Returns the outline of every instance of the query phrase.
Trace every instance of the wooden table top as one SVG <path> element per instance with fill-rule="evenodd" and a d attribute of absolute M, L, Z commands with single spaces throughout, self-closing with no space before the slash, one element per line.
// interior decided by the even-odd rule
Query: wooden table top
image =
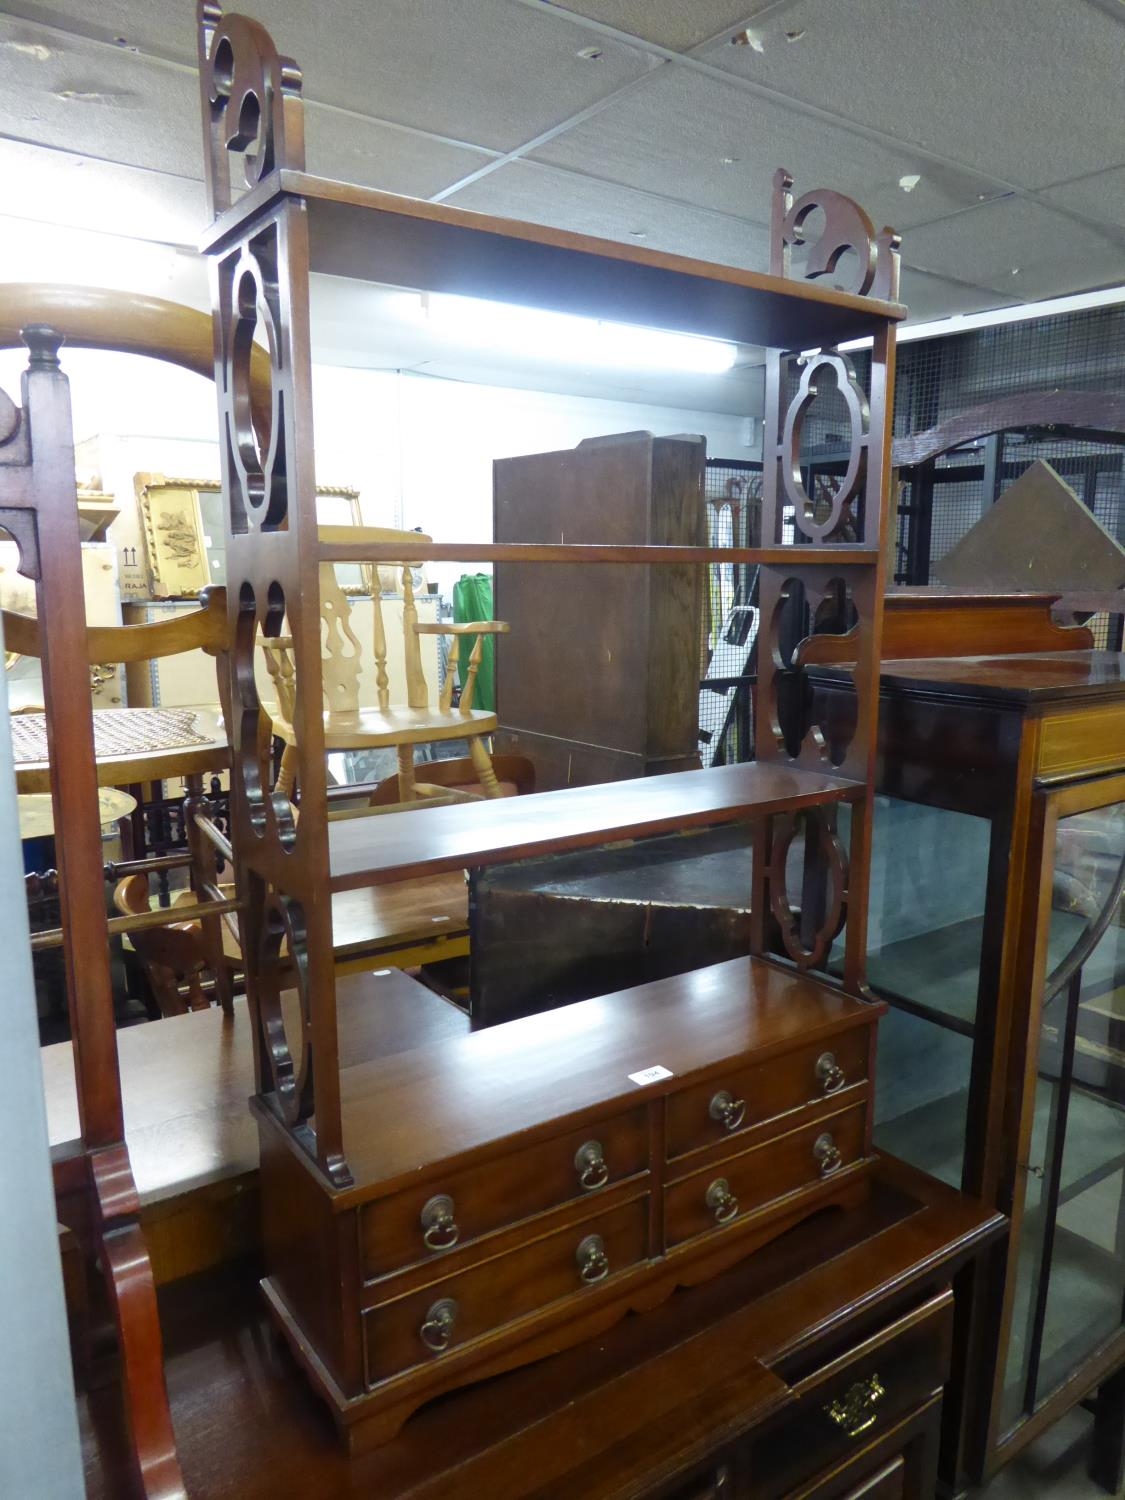
<path fill-rule="evenodd" d="M 375 1495 L 404 1500 L 484 1500 L 595 1500 L 637 1492 L 667 1476 L 693 1441 L 739 1436 L 794 1398 L 778 1366 L 814 1339 L 838 1337 L 857 1316 L 927 1295 L 1004 1229 L 1002 1217 L 887 1157 L 877 1167 L 872 1198 L 858 1209 L 825 1211 L 704 1285 L 678 1291 L 657 1309 L 624 1320 L 595 1340 L 431 1404 L 413 1416 L 393 1443 L 349 1461 L 326 1413 L 292 1360 L 269 1335 L 253 1265 L 195 1278 L 164 1290 L 161 1302 L 168 1387 L 181 1464 L 192 1500 L 269 1500 L 298 1493 L 309 1500 L 354 1500 Z M 123 1492 L 118 1396 L 111 1384 L 79 1400 L 88 1500 L 116 1500 Z"/>
<path fill-rule="evenodd" d="M 134 753 L 100 757 L 96 760 L 98 787 L 117 787 L 224 770 L 230 765 L 230 752 L 225 726 L 219 709 L 212 705 L 193 706 L 186 710 L 196 714 L 194 733 L 205 737 L 204 744 L 195 743 L 158 750 L 139 750 Z M 39 793 L 51 791 L 48 761 L 16 761 L 15 769 L 18 793 Z M 123 708 L 97 710 L 98 715 L 140 716 L 152 710 Z"/>
<path fill-rule="evenodd" d="M 118 1038 L 127 1142 L 142 1206 L 177 1196 L 211 1183 L 257 1171 L 259 1137 L 247 1103 L 254 1087 L 251 1036 L 245 998 L 237 998 L 232 1019 L 216 1007 L 122 1029 Z M 338 988 L 341 1066 L 468 1032 L 468 1019 L 461 1011 L 397 969 L 339 978 Z M 62 1042 L 41 1049 L 50 1145 L 58 1147 L 78 1136 L 78 1120 L 71 1042 Z M 286 995 L 290 1015 L 296 1016 L 296 996 Z"/>
<path fill-rule="evenodd" d="M 1017 705 L 1044 705 L 1055 701 L 1066 703 L 1102 698 L 1121 698 L 1125 693 L 1125 655 L 1096 649 L 1023 654 L 941 657 L 882 661 L 880 668 L 882 693 L 903 692 L 992 700 Z M 811 675 L 837 678 L 843 675 L 843 668 L 817 665 L 809 668 Z"/>

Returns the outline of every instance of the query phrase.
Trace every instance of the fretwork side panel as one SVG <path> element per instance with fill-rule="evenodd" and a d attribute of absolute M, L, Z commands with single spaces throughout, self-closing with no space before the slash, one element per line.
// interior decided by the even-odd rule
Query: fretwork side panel
<path fill-rule="evenodd" d="M 847 353 L 833 348 L 768 351 L 763 448 L 763 544 L 792 548 L 792 566 L 762 566 L 756 746 L 757 758 L 837 773 L 865 784 L 866 792 L 852 805 L 850 855 L 844 858 L 833 810 L 773 818 L 757 838 L 754 881 L 755 943 L 759 951 L 777 948 L 802 968 L 824 966 L 832 941 L 845 926 L 845 981 L 857 992 L 863 981 L 870 837 L 885 572 L 883 544 L 889 517 L 889 452 L 894 370 L 894 331 L 889 325 L 875 335 L 866 389 Z M 899 238 L 887 228 L 878 233 L 856 204 L 831 191 L 814 190 L 793 201 L 789 174 L 779 170 L 774 185 L 770 272 L 778 275 L 834 278 L 838 287 L 856 294 L 897 298 Z M 855 716 L 830 728 L 814 721 L 809 690 L 795 654 L 801 638 L 820 633 L 849 633 L 854 641 Z M 829 416 L 848 457 L 844 475 L 807 491 L 802 459 L 804 431 L 814 413 Z M 804 850 L 800 893 L 794 898 L 791 851 L 796 841 Z M 803 559 L 809 547 L 838 550 L 838 559 Z"/>
<path fill-rule="evenodd" d="M 315 505 L 299 498 L 315 496 L 308 305 L 308 228 L 303 204 L 285 197 L 245 221 L 211 259 L 227 544 L 232 720 L 232 824 L 240 896 L 246 903 L 242 944 L 255 1029 L 256 1090 L 335 1185 L 347 1184 L 341 1137 L 321 679 L 321 630 Z M 300 135 L 299 72 L 278 55 L 261 27 L 243 18 L 202 5 L 201 72 L 212 210 L 230 206 L 232 166 L 242 159 L 248 184 L 277 165 L 300 165 L 292 156 Z M 262 636 L 281 636 L 284 622 L 296 665 L 295 729 L 302 773 L 300 819 L 287 797 L 272 789 L 269 722 L 259 698 L 254 667 Z M 258 396 L 251 381 L 251 353 L 256 341 L 269 349 L 269 402 Z M 294 1034 L 287 1028 L 280 1000 L 282 977 L 300 996 L 300 1020 Z"/>

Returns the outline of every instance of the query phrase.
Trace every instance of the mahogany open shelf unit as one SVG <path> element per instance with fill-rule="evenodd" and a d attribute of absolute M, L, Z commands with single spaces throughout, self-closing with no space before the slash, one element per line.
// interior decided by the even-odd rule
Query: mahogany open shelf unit
<path fill-rule="evenodd" d="M 418 1405 L 457 1386 L 563 1348 L 716 1273 L 820 1207 L 860 1203 L 871 1180 L 872 1041 L 879 1010 L 862 1000 L 896 326 L 899 240 L 840 194 L 818 189 L 795 200 L 787 173 L 775 175 L 769 275 L 319 180 L 305 173 L 300 73 L 257 24 L 200 0 L 200 63 L 207 184 L 214 224 L 208 233 L 227 534 L 232 704 L 232 832 L 255 1047 L 268 1302 L 301 1363 L 355 1450 L 389 1440 Z M 580 536 L 532 546 L 420 541 L 406 560 L 376 528 L 320 533 L 316 520 L 308 277 L 312 271 L 428 291 L 483 298 L 767 347 L 762 547 L 754 549 L 583 545 Z M 653 565 L 757 561 L 762 621 L 755 764 L 477 804 L 338 820 L 327 817 L 319 588 L 322 563 L 381 560 Z M 737 964 L 618 994 L 340 1071 L 331 908 L 333 891 L 743 819 L 754 824 L 753 952 Z M 253 668 L 258 639 L 280 633 L 284 618 L 295 661 L 301 810 L 271 789 Z M 798 609 L 813 632 L 851 630 L 856 710 L 849 723 L 813 724 L 781 620 Z M 797 461 L 806 415 L 831 390 L 847 432 L 848 470 L 834 490 L 805 494 Z M 272 380 L 268 414 L 251 395 L 252 352 L 265 334 Z M 843 947 L 843 992 L 812 977 L 839 936 Z M 869 336 L 873 350 L 865 382 L 837 345 Z M 790 893 L 787 869 L 798 862 L 815 899 Z M 290 974 L 298 981 L 299 1021 L 280 999 Z M 846 852 L 835 822 L 840 804 L 851 806 Z"/>

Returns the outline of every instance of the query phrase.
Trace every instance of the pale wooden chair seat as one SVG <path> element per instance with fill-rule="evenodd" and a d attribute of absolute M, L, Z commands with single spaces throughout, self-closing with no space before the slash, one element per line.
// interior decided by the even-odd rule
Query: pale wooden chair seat
<path fill-rule="evenodd" d="M 465 713 L 457 709 L 393 707 L 384 710 L 374 707 L 363 707 L 353 712 L 325 711 L 325 747 L 329 752 L 366 748 L 390 747 L 465 738 L 494 733 L 498 726 L 498 719 L 494 712 L 472 709 Z M 297 742 L 292 724 L 276 715 L 273 720 L 273 732 L 289 746 Z"/>

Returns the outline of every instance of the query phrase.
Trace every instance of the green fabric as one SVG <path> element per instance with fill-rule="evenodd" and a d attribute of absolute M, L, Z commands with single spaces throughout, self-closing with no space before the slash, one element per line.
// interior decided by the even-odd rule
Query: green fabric
<path fill-rule="evenodd" d="M 463 575 L 453 588 L 453 611 L 455 624 L 474 621 L 491 621 L 493 617 L 493 589 L 491 575 L 479 573 L 472 575 Z M 487 635 L 484 639 L 481 663 L 478 671 L 472 708 L 494 712 L 496 706 L 495 689 L 495 636 Z M 470 655 L 477 639 L 476 635 L 458 638 L 458 679 L 463 688 L 468 672 Z"/>

